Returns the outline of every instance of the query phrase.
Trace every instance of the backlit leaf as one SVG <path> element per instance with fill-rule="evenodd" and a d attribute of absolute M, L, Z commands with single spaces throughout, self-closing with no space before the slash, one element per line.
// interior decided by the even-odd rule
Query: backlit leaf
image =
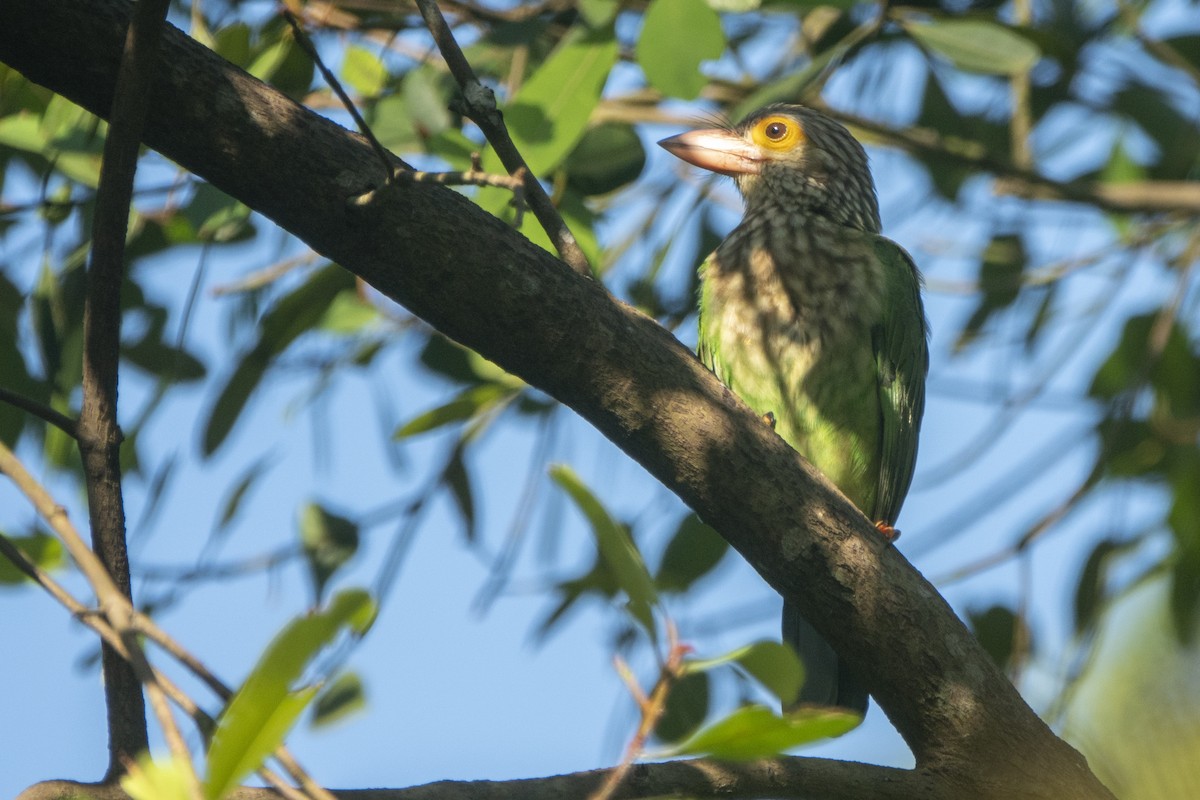
<path fill-rule="evenodd" d="M 667 96 L 690 100 L 695 99 L 707 83 L 707 78 L 698 70 L 703 61 L 719 58 L 725 49 L 725 40 L 719 16 L 704 0 L 653 0 L 645 13 L 643 26 L 637 48 L 637 58 L 649 83 Z"/>

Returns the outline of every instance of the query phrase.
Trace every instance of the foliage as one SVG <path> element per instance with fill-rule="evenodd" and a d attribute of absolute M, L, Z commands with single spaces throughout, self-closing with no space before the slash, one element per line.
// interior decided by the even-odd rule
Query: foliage
<path fill-rule="evenodd" d="M 767 3 L 747 0 L 580 1 L 446 7 L 472 67 L 497 94 L 512 136 L 610 290 L 689 338 L 696 264 L 731 225 L 729 188 L 666 169 L 648 150 L 652 139 L 692 126 L 699 114 L 733 115 L 778 99 L 823 107 L 871 147 L 888 233 L 911 248 L 928 276 L 935 362 L 922 466 L 906 520 L 915 556 L 961 543 L 937 571 L 972 580 L 955 600 L 987 609 L 965 615 L 1000 663 L 1016 675 L 1031 663 L 1056 664 L 1086 652 L 1100 610 L 1151 570 L 1169 575 L 1174 630 L 1186 641 L 1200 605 L 1200 332 L 1197 327 L 1200 41 L 1175 0 L 1129 3 Z M 360 436 L 372 409 L 383 422 L 375 437 L 405 498 L 379 511 L 330 512 L 351 506 L 314 479 L 275 491 L 275 518 L 301 520 L 282 558 L 302 557 L 317 600 L 344 585 L 361 543 L 386 524 L 406 532 L 378 563 L 377 589 L 389 587 L 435 496 L 448 497 L 469 548 L 492 569 L 484 603 L 499 597 L 518 569 L 538 569 L 548 610 L 528 628 L 553 636 L 570 612 L 599 600 L 615 619 L 614 649 L 645 654 L 661 644 L 664 620 L 709 603 L 725 572 L 727 544 L 697 518 L 670 500 L 631 504 L 596 476 L 560 464 L 588 434 L 545 396 L 380 299 L 341 268 L 295 245 L 238 202 L 150 152 L 139 173 L 122 298 L 122 465 L 134 484 L 148 537 L 195 525 L 171 508 L 192 470 L 225 476 L 224 502 L 206 544 L 191 530 L 197 578 L 148 594 L 160 613 L 218 575 L 224 544 L 250 537 L 241 510 L 254 489 L 288 466 L 271 452 L 296 436 L 291 417 L 307 418 L 343 473 L 359 467 L 340 444 Z M 79 412 L 85 269 L 106 124 L 0 65 L 0 388 L 72 417 Z M 499 159 L 461 112 L 457 89 L 416 16 L 401 7 L 311 4 L 303 12 L 310 33 L 384 145 L 424 168 L 465 170 L 479 151 L 484 171 L 502 172 Z M 792 697 L 803 668 L 764 643 L 718 646 L 697 636 L 697 648 L 730 655 L 692 661 L 657 731 L 675 752 L 758 758 L 849 728 L 842 718 L 807 726 L 757 704 Z M 311 106 L 339 116 L 337 102 L 282 19 L 231 3 L 184 3 L 176 22 L 228 60 Z M 988 566 L 1036 556 L 1037 543 L 1054 537 L 1072 542 L 1056 570 L 1077 573 L 1074 608 L 1046 612 L 1073 624 L 1072 641 L 1031 636 L 1029 589 L 989 585 Z M 79 490 L 79 455 L 65 433 L 13 405 L 0 402 L 0 437 L 60 482 Z M 212 797 L 253 766 L 237 759 L 270 751 L 316 691 L 288 694 L 301 663 L 271 685 L 285 719 L 261 720 L 262 746 L 234 748 Z M 45 568 L 62 566 L 62 550 L 16 515 L 0 523 Z M 513 221 L 510 193 L 495 187 L 464 190 L 491 213 Z M 366 385 L 372 398 L 346 419 L 326 412 L 338 392 Z M 488 456 L 501 436 L 533 443 L 527 465 Z M 488 487 L 525 469 L 525 488 L 498 504 Z M 537 514 L 560 540 L 531 553 Z M 520 231 L 550 250 L 550 240 L 527 213 Z M 564 497 L 582 514 L 590 539 L 561 511 Z M 1191 202 L 1167 203 L 1167 186 L 1191 188 Z M 180 409 L 191 409 L 200 432 L 177 428 Z M 154 767 L 135 780 L 171 782 L 169 769 Z M 338 626 L 319 615 L 297 624 L 323 625 L 322 642 Z M 363 689 L 349 677 L 344 702 L 357 703 Z M 20 580 L 0 562 L 0 585 Z M 1004 522 L 985 522 L 992 507 L 1006 511 Z M 403 411 L 380 397 L 403 394 Z"/>

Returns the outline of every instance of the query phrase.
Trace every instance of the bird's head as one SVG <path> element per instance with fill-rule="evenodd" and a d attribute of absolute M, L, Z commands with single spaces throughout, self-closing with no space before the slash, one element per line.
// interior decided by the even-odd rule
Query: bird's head
<path fill-rule="evenodd" d="M 734 178 L 747 204 L 747 213 L 776 210 L 822 216 L 838 224 L 878 234 L 880 227 L 878 204 L 864 149 L 841 124 L 811 109 L 797 105 L 773 104 L 754 112 L 733 127 L 696 130 L 659 141 L 659 145 L 688 163 Z"/>

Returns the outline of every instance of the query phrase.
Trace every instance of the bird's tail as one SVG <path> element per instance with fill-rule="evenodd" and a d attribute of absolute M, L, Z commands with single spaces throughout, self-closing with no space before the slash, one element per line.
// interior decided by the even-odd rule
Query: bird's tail
<path fill-rule="evenodd" d="M 865 715 L 868 704 L 868 695 L 865 689 L 851 676 L 832 648 L 800 614 L 794 605 L 785 600 L 783 609 L 782 628 L 783 641 L 792 645 L 804 665 L 805 680 L 796 702 L 839 707 Z"/>

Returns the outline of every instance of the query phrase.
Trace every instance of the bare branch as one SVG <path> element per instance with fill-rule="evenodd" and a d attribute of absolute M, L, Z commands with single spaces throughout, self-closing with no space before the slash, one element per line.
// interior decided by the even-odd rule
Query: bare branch
<path fill-rule="evenodd" d="M 90 577 L 99 592 L 100 585 L 131 598 L 119 453 L 122 436 L 117 419 L 117 398 L 124 252 L 134 179 L 162 28 L 169 4 L 168 0 L 138 0 L 128 25 L 110 111 L 110 125 L 105 141 L 93 223 L 92 249 L 88 267 L 84 316 L 83 399 L 77 439 L 84 466 L 92 540 L 98 558 L 114 582 L 110 586 Z M 108 645 L 102 646 L 102 657 L 110 752 L 107 776 L 114 777 L 124 769 L 124 763 L 146 749 L 148 741 L 141 684 L 136 673 L 141 665 L 124 660 Z"/>
<path fill-rule="evenodd" d="M 384 174 L 391 180 L 395 159 L 378 140 L 337 78 L 327 66 L 304 31 L 300 23 L 292 13 L 285 9 L 282 14 L 291 27 L 297 42 L 317 67 L 326 82 L 336 94 L 354 121 L 359 131 L 368 141 L 382 163 Z"/>
<path fill-rule="evenodd" d="M 73 439 L 78 440 L 78 422 L 52 408 L 16 392 L 0 387 L 0 401 L 30 413 L 48 423 L 61 430 Z"/>
<path fill-rule="evenodd" d="M 465 58 L 435 0 L 416 0 L 421 13 L 441 53 L 462 91 L 466 115 L 478 125 L 510 174 L 515 175 L 524 169 L 526 196 L 532 211 L 554 244 L 562 260 L 581 275 L 589 276 L 591 271 L 586 258 L 573 235 L 534 174 L 528 168 L 522 156 L 512 141 L 492 91 L 479 82 L 472 68 Z"/>

